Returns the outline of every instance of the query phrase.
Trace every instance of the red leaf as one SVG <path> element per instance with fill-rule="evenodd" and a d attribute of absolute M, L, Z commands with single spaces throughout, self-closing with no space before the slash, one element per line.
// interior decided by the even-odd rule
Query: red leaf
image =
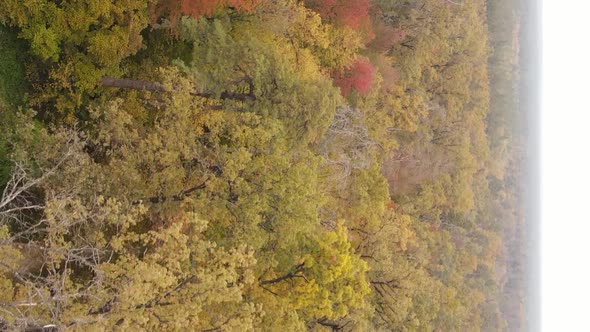
<path fill-rule="evenodd" d="M 333 76 L 336 85 L 340 87 L 343 96 L 348 96 L 353 88 L 354 89 L 361 94 L 365 94 L 369 92 L 373 83 L 375 73 L 375 69 L 368 59 L 360 56 L 350 67 L 343 71 L 334 75 Z"/>

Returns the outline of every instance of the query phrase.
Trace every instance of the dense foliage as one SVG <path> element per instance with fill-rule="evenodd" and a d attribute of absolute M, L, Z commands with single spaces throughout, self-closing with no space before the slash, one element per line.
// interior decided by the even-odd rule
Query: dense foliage
<path fill-rule="evenodd" d="M 58 330 L 325 331 L 442 331 L 505 330 L 520 318 L 509 315 L 515 304 L 505 294 L 521 296 L 518 275 L 508 268 L 507 252 L 517 252 L 511 241 L 517 240 L 519 155 L 517 134 L 509 126 L 516 96 L 507 62 L 515 66 L 515 48 L 501 43 L 505 25 L 514 26 L 517 18 L 503 14 L 507 7 L 487 8 L 485 2 L 354 0 L 93 1 L 5 0 L 0 5 L 0 48 L 0 166 L 0 329 Z"/>

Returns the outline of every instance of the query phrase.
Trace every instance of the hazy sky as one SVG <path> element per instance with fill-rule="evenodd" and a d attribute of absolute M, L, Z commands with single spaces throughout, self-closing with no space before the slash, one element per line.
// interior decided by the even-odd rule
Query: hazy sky
<path fill-rule="evenodd" d="M 541 203 L 542 222 L 541 235 L 541 285 L 542 292 L 541 321 L 544 331 L 590 331 L 590 9 L 590 2 L 583 0 L 544 0 L 543 5 L 543 78 L 541 96 L 542 107 L 541 120 L 541 168 L 542 180 Z"/>

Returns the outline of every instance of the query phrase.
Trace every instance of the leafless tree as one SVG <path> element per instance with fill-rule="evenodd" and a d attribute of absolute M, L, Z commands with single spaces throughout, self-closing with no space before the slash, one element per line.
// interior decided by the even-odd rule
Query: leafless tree
<path fill-rule="evenodd" d="M 330 174 L 333 179 L 341 188 L 345 188 L 352 171 L 356 169 L 366 169 L 370 167 L 373 160 L 372 158 L 374 149 L 379 147 L 378 143 L 370 137 L 369 131 L 364 122 L 363 114 L 357 109 L 347 106 L 338 108 L 331 124 L 328 129 L 320 146 L 320 151 L 327 165 L 331 170 Z"/>
<path fill-rule="evenodd" d="M 6 328 L 18 330 L 47 331 L 57 330 L 63 306 L 74 299 L 91 295 L 90 290 L 101 280 L 98 273 L 86 288 L 71 290 L 67 284 L 70 269 L 82 267 L 91 271 L 108 257 L 108 253 L 99 250 L 95 245 L 76 233 L 82 224 L 101 218 L 100 211 L 91 211 L 86 215 L 71 214 L 65 206 L 76 202 L 74 188 L 62 190 L 56 192 L 44 190 L 45 184 L 60 173 L 61 169 L 71 162 L 75 163 L 76 153 L 80 147 L 74 141 L 76 133 L 72 132 L 72 140 L 65 142 L 65 149 L 53 164 L 34 172 L 22 162 L 14 162 L 11 176 L 4 189 L 0 198 L 0 227 L 9 226 L 11 232 L 0 239 L 0 276 L 9 279 L 27 294 L 17 301 L 0 302 L 0 325 Z M 76 240 L 70 245 L 65 245 L 47 234 L 60 231 L 69 232 Z M 44 212 L 49 203 L 53 204 L 53 209 L 61 212 L 51 221 Z"/>

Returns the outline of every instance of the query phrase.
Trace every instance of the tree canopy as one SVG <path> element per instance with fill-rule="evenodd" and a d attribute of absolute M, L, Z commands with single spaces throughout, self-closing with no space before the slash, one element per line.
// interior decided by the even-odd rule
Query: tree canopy
<path fill-rule="evenodd" d="M 513 243 L 522 235 L 519 178 L 521 152 L 518 132 L 509 123 L 516 97 L 514 77 L 507 68 L 514 66 L 517 41 L 505 42 L 517 27 L 517 17 L 503 15 L 512 8 L 506 3 L 491 5 L 482 0 L 472 2 L 351 0 L 93 1 L 6 0 L 0 3 L 0 48 L 0 83 L 0 329 L 17 330 L 360 331 L 426 331 L 501 330 L 521 325 L 513 313 L 522 295 L 521 247 Z"/>

